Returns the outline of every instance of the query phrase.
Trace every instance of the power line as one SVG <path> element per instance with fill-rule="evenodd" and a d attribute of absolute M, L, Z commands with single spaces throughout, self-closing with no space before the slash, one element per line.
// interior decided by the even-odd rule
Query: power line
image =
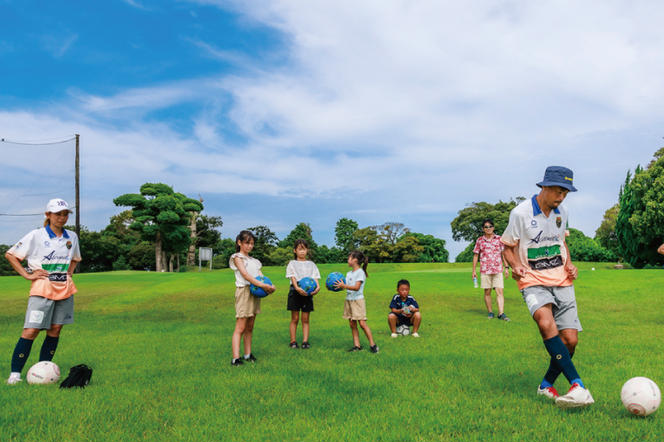
<path fill-rule="evenodd" d="M 62 140 L 53 141 L 37 142 L 26 142 L 9 140 L 5 138 L 0 138 L 0 142 L 9 144 L 20 145 L 37 146 L 44 145 L 51 145 L 62 144 L 70 142 L 76 139 L 76 136 L 75 136 Z"/>
<path fill-rule="evenodd" d="M 10 214 L 0 213 L 0 216 L 17 217 L 37 216 L 45 215 L 43 213 L 31 214 Z"/>

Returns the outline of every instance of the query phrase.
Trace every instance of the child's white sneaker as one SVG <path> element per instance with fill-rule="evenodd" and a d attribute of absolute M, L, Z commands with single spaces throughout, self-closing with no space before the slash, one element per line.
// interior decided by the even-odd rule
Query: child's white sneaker
<path fill-rule="evenodd" d="M 412 333 L 412 337 L 417 338 L 421 337 L 420 336 L 417 332 L 413 332 L 415 333 Z"/>
<path fill-rule="evenodd" d="M 17 384 L 22 381 L 21 376 L 19 372 L 11 372 L 11 373 L 7 381 L 8 386 L 9 385 L 13 385 Z"/>
<path fill-rule="evenodd" d="M 393 338 L 397 338 L 398 336 L 398 334 L 396 333 L 391 333 L 391 337 Z"/>

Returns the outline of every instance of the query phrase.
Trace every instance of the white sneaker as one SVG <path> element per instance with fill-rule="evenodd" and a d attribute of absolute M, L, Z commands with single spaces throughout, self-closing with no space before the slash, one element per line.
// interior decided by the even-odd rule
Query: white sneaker
<path fill-rule="evenodd" d="M 559 397 L 559 393 L 557 391 L 554 387 L 550 387 L 542 388 L 538 385 L 537 395 L 541 395 L 553 400 L 554 400 Z"/>
<path fill-rule="evenodd" d="M 561 408 L 576 408 L 585 407 L 594 403 L 594 400 L 588 390 L 582 387 L 578 383 L 574 383 L 566 395 L 556 397 L 555 404 Z"/>
<path fill-rule="evenodd" d="M 7 381 L 8 386 L 9 385 L 13 385 L 17 384 L 22 381 L 20 374 L 21 373 L 13 372 L 10 375 L 10 376 Z"/>
<path fill-rule="evenodd" d="M 421 337 L 420 336 L 417 332 L 414 332 L 412 335 L 412 337 L 417 338 Z"/>
<path fill-rule="evenodd" d="M 398 334 L 396 333 L 391 333 L 391 337 L 393 338 L 397 338 L 398 336 Z"/>

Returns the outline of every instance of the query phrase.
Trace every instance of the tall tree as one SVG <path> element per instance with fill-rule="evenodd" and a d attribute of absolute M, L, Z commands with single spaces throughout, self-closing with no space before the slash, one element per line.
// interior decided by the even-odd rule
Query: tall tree
<path fill-rule="evenodd" d="M 411 231 L 403 223 L 391 222 L 387 222 L 383 224 L 376 226 L 371 227 L 388 242 L 393 245 L 396 245 L 397 241 L 404 235 Z"/>
<path fill-rule="evenodd" d="M 219 230 L 223 225 L 222 217 L 218 216 L 210 216 L 202 215 L 197 218 L 196 226 L 197 236 L 195 246 L 198 247 L 209 247 L 214 249 L 215 246 L 221 238 L 221 234 Z"/>
<path fill-rule="evenodd" d="M 451 223 L 453 238 L 456 241 L 464 240 L 473 242 L 484 233 L 482 227 L 484 219 L 491 219 L 495 226 L 495 232 L 498 234 L 502 233 L 507 226 L 509 219 L 509 213 L 518 204 L 525 199 L 522 197 L 518 197 L 507 202 L 500 201 L 494 204 L 483 202 L 474 202 L 469 206 L 461 209 Z"/>
<path fill-rule="evenodd" d="M 349 253 L 354 247 L 354 234 L 357 229 L 358 231 L 358 223 L 352 219 L 344 218 L 340 218 L 337 222 L 335 228 L 335 242 L 338 248 L 342 250 L 346 253 Z"/>
<path fill-rule="evenodd" d="M 423 247 L 423 249 L 417 258 L 417 262 L 448 262 L 449 254 L 445 247 L 446 243 L 444 239 L 437 238 L 432 235 L 427 235 L 414 232 L 410 232 L 403 236 L 405 238 L 411 236 L 415 237 L 418 241 L 419 245 Z"/>
<path fill-rule="evenodd" d="M 310 250 L 314 252 L 317 248 L 317 245 L 313 239 L 311 226 L 307 223 L 302 222 L 297 224 L 294 228 L 284 239 L 279 242 L 279 247 L 286 248 L 292 250 L 294 243 L 297 239 L 302 239 L 306 240 L 309 245 Z"/>
<path fill-rule="evenodd" d="M 140 194 L 125 194 L 118 197 L 113 200 L 117 206 L 127 206 L 132 208 L 132 213 L 135 220 L 130 227 L 140 232 L 143 239 L 153 242 L 155 246 L 155 253 L 156 271 L 165 271 L 166 253 L 170 254 L 169 265 L 169 270 L 173 270 L 173 261 L 175 254 L 184 251 L 189 244 L 190 238 L 189 224 L 192 213 L 203 211 L 203 206 L 199 201 L 189 198 L 182 194 L 174 192 L 170 186 L 160 183 L 146 183 L 140 187 Z"/>
<path fill-rule="evenodd" d="M 270 255 L 278 245 L 278 238 L 266 225 L 261 225 L 253 227 L 247 229 L 255 235 L 256 239 L 253 251 L 252 252 L 252 256 L 260 260 L 263 264 L 268 265 L 274 264 L 270 259 Z"/>
<path fill-rule="evenodd" d="M 620 208 L 616 222 L 616 234 L 621 250 L 622 257 L 635 267 L 640 268 L 647 264 L 656 265 L 664 263 L 664 257 L 656 252 L 657 247 L 661 244 L 664 238 L 664 147 L 655 152 L 654 158 L 645 170 L 638 165 L 633 176 L 628 172 L 625 183 L 621 189 L 619 197 Z"/>
<path fill-rule="evenodd" d="M 371 262 L 381 263 L 390 261 L 392 256 L 394 246 L 391 244 L 373 228 L 369 227 L 356 230 L 353 236 L 353 243 L 356 244 L 359 249 L 361 249 Z"/>
<path fill-rule="evenodd" d="M 620 256 L 620 247 L 616 233 L 616 226 L 617 218 L 620 208 L 618 203 L 605 211 L 602 222 L 595 233 L 595 240 L 597 240 L 601 246 L 612 252 L 615 256 Z"/>

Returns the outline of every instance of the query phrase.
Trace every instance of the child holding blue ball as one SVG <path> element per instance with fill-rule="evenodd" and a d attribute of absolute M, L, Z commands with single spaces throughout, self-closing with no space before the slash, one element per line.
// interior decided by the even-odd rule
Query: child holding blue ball
<path fill-rule="evenodd" d="M 348 265 L 353 269 L 347 273 L 345 282 L 339 280 L 334 287 L 348 290 L 344 308 L 343 318 L 348 319 L 353 338 L 353 347 L 347 351 L 352 352 L 361 350 L 358 327 L 358 323 L 364 332 L 370 343 L 370 351 L 373 353 L 378 353 L 379 349 L 373 339 L 371 331 L 367 323 L 366 306 L 363 292 L 367 274 L 368 259 L 360 250 L 356 250 L 350 253 L 348 260 Z"/>
<path fill-rule="evenodd" d="M 286 277 L 290 279 L 290 289 L 288 294 L 287 309 L 291 312 L 290 331 L 290 348 L 298 348 L 298 344 L 296 340 L 296 333 L 301 311 L 302 330 L 303 336 L 302 349 L 306 349 L 310 348 L 309 339 L 309 320 L 310 312 L 314 311 L 313 296 L 319 292 L 320 288 L 319 280 L 320 278 L 320 273 L 316 265 L 313 261 L 307 259 L 309 251 L 308 243 L 303 239 L 297 239 L 294 244 L 294 259 L 289 262 L 286 269 Z M 316 283 L 315 289 L 309 294 L 299 286 L 298 282 L 306 277 L 312 278 Z"/>
<path fill-rule="evenodd" d="M 260 311 L 260 298 L 251 295 L 250 290 L 251 284 L 264 290 L 269 294 L 276 290 L 276 286 L 265 284 L 255 278 L 262 275 L 261 269 L 262 265 L 259 260 L 249 256 L 254 247 L 255 237 L 251 231 L 242 230 L 236 238 L 236 253 L 230 256 L 229 267 L 235 271 L 236 287 L 235 296 L 236 324 L 232 339 L 232 357 L 231 365 L 235 366 L 242 365 L 243 361 L 252 362 L 257 361 L 251 352 L 252 336 L 256 316 Z M 243 338 L 245 352 L 244 357 L 240 359 L 240 342 Z"/>

